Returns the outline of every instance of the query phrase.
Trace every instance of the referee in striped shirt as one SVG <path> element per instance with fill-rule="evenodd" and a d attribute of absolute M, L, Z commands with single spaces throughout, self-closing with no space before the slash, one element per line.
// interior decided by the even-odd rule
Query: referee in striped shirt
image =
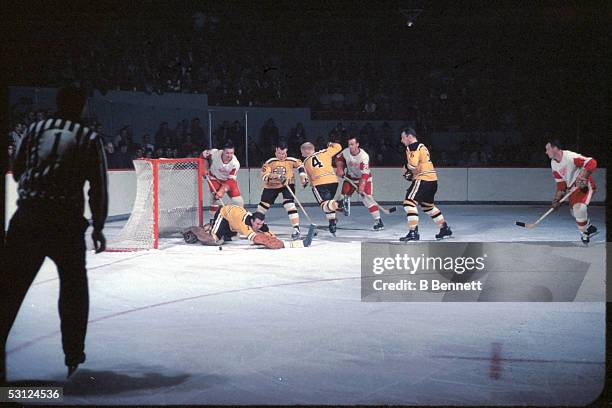
<path fill-rule="evenodd" d="M 6 239 L 6 264 L 0 273 L 0 376 L 0 382 L 6 382 L 5 348 L 8 336 L 21 304 L 43 261 L 48 257 L 56 264 L 60 280 L 59 311 L 61 322 L 62 345 L 69 377 L 85 360 L 84 345 L 87 327 L 89 299 L 86 265 L 86 246 L 84 234 L 90 223 L 84 218 L 84 185 L 87 180 L 90 184 L 88 195 L 93 221 L 92 237 L 96 253 L 104 251 L 106 244 L 103 230 L 107 215 L 108 204 L 106 162 L 100 136 L 79 122 L 86 98 L 85 92 L 75 87 L 59 89 L 57 97 L 58 112 L 56 117 L 32 124 L 18 146 L 12 175 L 18 184 L 18 208 L 11 220 Z"/>

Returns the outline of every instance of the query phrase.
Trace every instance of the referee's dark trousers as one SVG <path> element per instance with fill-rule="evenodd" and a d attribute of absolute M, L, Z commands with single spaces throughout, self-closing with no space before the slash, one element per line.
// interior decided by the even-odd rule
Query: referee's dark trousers
<path fill-rule="evenodd" d="M 45 258 L 49 257 L 57 266 L 60 290 L 58 307 L 61 321 L 62 344 L 67 363 L 74 363 L 78 364 L 84 360 L 84 344 L 87 326 L 89 303 L 88 284 L 85 260 L 86 248 L 84 233 L 88 226 L 88 222 L 81 214 L 75 213 L 70 214 L 61 209 L 54 211 L 49 208 L 41 209 L 20 206 L 11 220 L 6 239 L 6 266 L 0 276 L 0 340 L 6 348 L 6 340 L 25 296 Z M 0 361 L 0 370 L 4 369 L 4 361 Z"/>

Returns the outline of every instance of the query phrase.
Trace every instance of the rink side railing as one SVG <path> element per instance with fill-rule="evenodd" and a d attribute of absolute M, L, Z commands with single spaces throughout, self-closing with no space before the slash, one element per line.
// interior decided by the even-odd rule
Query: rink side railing
<path fill-rule="evenodd" d="M 500 204 L 548 204 L 552 199 L 555 187 L 550 169 L 544 168 L 437 168 L 439 179 L 439 187 L 436 196 L 438 202 L 457 203 Z M 134 170 L 109 170 L 109 217 L 125 216 L 131 212 L 136 192 L 136 179 Z M 409 183 L 404 180 L 399 168 L 379 168 L 372 168 L 374 180 L 374 196 L 380 203 L 397 203 L 402 201 Z M 259 202 L 262 189 L 262 183 L 258 168 L 240 169 L 238 176 L 239 185 L 246 205 L 253 206 Z M 7 221 L 16 209 L 17 189 L 11 174 L 6 175 L 7 189 L 6 213 Z M 593 176 L 598 187 L 593 200 L 593 204 L 602 204 L 606 198 L 606 169 L 597 169 Z M 297 196 L 305 204 L 314 204 L 315 200 L 310 189 L 297 188 Z M 204 188 L 204 205 L 208 206 L 209 200 L 208 189 Z M 85 216 L 89 216 L 88 209 Z"/>

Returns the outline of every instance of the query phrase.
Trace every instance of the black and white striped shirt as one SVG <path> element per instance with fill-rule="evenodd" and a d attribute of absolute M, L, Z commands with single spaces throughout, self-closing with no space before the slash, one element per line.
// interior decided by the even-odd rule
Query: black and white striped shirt
<path fill-rule="evenodd" d="M 90 129 L 76 122 L 57 118 L 52 118 L 32 124 L 18 146 L 13 169 L 13 177 L 18 183 L 19 200 L 17 205 L 43 209 L 47 208 L 51 211 L 64 210 L 71 214 L 84 214 L 84 197 L 83 190 L 85 181 L 89 181 L 89 203 L 92 214 L 94 228 L 103 229 L 107 215 L 108 205 L 106 161 L 101 138 Z"/>

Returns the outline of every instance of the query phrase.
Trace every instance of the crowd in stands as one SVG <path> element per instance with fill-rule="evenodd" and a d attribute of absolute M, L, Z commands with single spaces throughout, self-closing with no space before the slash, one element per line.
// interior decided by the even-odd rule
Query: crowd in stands
<path fill-rule="evenodd" d="M 68 39 L 65 31 L 40 32 L 33 46 L 52 47 L 53 52 L 39 53 L 45 60 L 36 62 L 36 70 L 28 66 L 30 59 L 25 55 L 16 62 L 20 66 L 11 82 L 34 86 L 59 86 L 76 78 L 103 93 L 111 89 L 138 91 L 161 94 L 166 92 L 207 93 L 210 105 L 235 106 L 305 106 L 313 108 L 313 119 L 334 119 L 339 117 L 366 120 L 382 120 L 397 119 L 417 121 L 423 130 L 440 130 L 447 126 L 494 129 L 500 126 L 517 126 L 521 118 L 520 106 L 503 92 L 507 85 L 503 80 L 479 79 L 479 72 L 455 74 L 454 70 L 433 67 L 426 70 L 406 69 L 403 59 L 385 55 L 367 58 L 349 53 L 336 55 L 323 49 L 304 49 L 300 47 L 275 47 L 276 37 L 268 38 L 257 32 L 258 28 L 248 24 L 236 31 L 236 23 L 198 12 L 184 15 L 183 23 L 174 25 L 145 23 L 138 21 L 118 22 L 105 31 L 87 30 L 78 32 Z"/>
<path fill-rule="evenodd" d="M 288 145 L 290 155 L 300 158 L 300 145 L 307 141 L 312 141 L 317 149 L 324 149 L 329 142 L 339 142 L 345 146 L 349 136 L 357 136 L 361 146 L 370 156 L 371 166 L 401 167 L 405 161 L 404 149 L 400 142 L 397 133 L 387 121 L 375 126 L 367 121 L 362 127 L 351 121 L 346 127 L 341 121 L 326 133 L 308 135 L 302 123 L 298 123 L 283 136 L 271 117 L 261 128 L 258 135 L 250 135 L 248 146 L 245 145 L 245 129 L 240 121 L 223 121 L 212 133 L 212 147 L 221 148 L 228 140 L 233 143 L 236 156 L 243 166 L 258 167 L 272 155 L 276 144 L 281 140 Z M 127 123 L 114 135 L 108 134 L 101 123 L 89 123 L 103 139 L 109 169 L 132 169 L 134 158 L 176 158 L 199 157 L 203 150 L 209 148 L 209 137 L 198 117 L 190 119 L 184 119 L 172 126 L 166 122 L 161 122 L 154 134 L 145 133 L 136 138 L 131 126 Z M 481 166 L 549 166 L 543 149 L 546 139 L 553 135 L 543 131 L 540 135 L 531 135 L 528 142 L 518 143 L 508 138 L 493 144 L 485 142 L 476 134 L 464 136 L 460 144 L 451 149 L 432 145 L 427 136 L 420 139 L 429 147 L 434 163 L 438 166 L 476 167 Z M 31 123 L 48 118 L 50 112 L 40 110 L 25 112 L 17 116 L 14 126 L 9 134 L 9 159 L 13 158 L 17 144 Z M 597 160 L 604 166 L 605 157 Z"/>
<path fill-rule="evenodd" d="M 542 152 L 544 124 L 554 123 L 561 139 L 577 140 L 576 129 L 564 98 L 545 90 L 561 89 L 568 78 L 537 73 L 537 68 L 517 76 L 517 63 L 512 65 L 497 57 L 473 63 L 467 61 L 459 67 L 429 56 L 435 50 L 449 60 L 463 61 L 461 51 L 451 47 L 429 48 L 415 40 L 413 49 L 397 52 L 392 45 L 378 51 L 368 30 L 376 29 L 375 21 L 354 31 L 338 29 L 338 36 L 330 36 L 329 20 L 303 19 L 293 22 L 277 21 L 289 30 L 272 29 L 266 21 L 233 16 L 229 11 L 218 13 L 169 10 L 172 17 L 139 18 L 117 15 L 116 21 L 97 24 L 95 15 L 83 23 L 88 29 L 43 26 L 29 32 L 28 44 L 12 62 L 15 68 L 9 72 L 11 85 L 61 86 L 76 79 L 89 88 L 104 93 L 112 89 L 162 94 L 170 92 L 207 93 L 210 106 L 311 107 L 313 120 L 372 121 L 397 120 L 411 122 L 419 132 L 424 143 L 436 132 L 467 132 L 514 131 L 522 134 L 520 145 L 505 140 L 501 143 L 483 145 L 475 138 L 467 138 L 459 149 L 431 149 L 436 164 L 442 166 L 483 166 L 546 165 Z M 239 122 L 224 122 L 212 131 L 212 146 L 217 147 L 232 139 L 240 162 L 253 167 L 269 156 L 276 139 L 285 138 L 293 155 L 299 156 L 298 146 L 308 139 L 321 148 L 330 140 L 346 140 L 347 135 L 358 135 L 373 164 L 395 166 L 403 162 L 403 149 L 391 126 L 365 124 L 359 128 L 352 122 L 346 127 L 340 123 L 327 134 L 307 135 L 303 125 L 297 124 L 284 136 L 270 119 L 245 145 L 244 126 Z M 129 168 L 134 157 L 194 157 L 209 145 L 209 136 L 197 117 L 174 123 L 161 123 L 153 135 L 135 135 L 128 123 L 115 135 L 106 135 L 102 125 L 92 123 L 104 137 L 110 168 Z M 594 93 L 581 123 L 580 142 L 587 154 L 595 154 L 601 146 L 601 117 L 606 103 Z M 47 112 L 23 109 L 13 113 L 15 126 L 11 131 L 9 147 L 12 151 L 24 128 L 35 119 L 46 117 Z M 597 89 L 598 83 L 594 79 L 589 89 Z M 535 78 L 543 91 L 533 86 Z"/>

